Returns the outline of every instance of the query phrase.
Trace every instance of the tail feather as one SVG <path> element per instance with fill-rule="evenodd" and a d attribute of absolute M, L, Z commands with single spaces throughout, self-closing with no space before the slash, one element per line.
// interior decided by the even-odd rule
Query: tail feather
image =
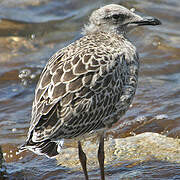
<path fill-rule="evenodd" d="M 49 158 L 54 158 L 59 154 L 60 150 L 62 147 L 63 141 L 57 142 L 56 142 L 49 140 L 44 140 L 46 141 L 39 142 L 35 142 L 29 141 L 25 143 L 25 144 L 20 147 L 21 152 L 22 151 L 26 150 L 26 149 L 31 151 L 39 155 L 44 155 L 48 157 Z"/>

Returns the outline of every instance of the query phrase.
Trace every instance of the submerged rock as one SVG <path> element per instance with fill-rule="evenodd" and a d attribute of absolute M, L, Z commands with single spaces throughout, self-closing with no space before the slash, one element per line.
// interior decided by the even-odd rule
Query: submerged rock
<path fill-rule="evenodd" d="M 140 163 L 154 160 L 159 161 L 164 161 L 174 163 L 180 163 L 180 139 L 176 139 L 168 137 L 155 133 L 146 132 L 135 136 L 125 138 L 115 139 L 109 139 L 105 141 L 105 166 L 118 166 L 122 164 L 130 162 L 134 162 L 134 165 Z M 58 156 L 57 159 L 59 165 L 67 167 L 76 170 L 81 168 L 78 157 L 78 151 L 77 147 L 71 147 L 69 148 L 64 148 Z M 96 142 L 86 141 L 82 142 L 83 146 L 83 150 L 86 152 L 87 158 L 88 169 L 93 169 L 98 168 L 97 154 L 98 146 L 97 140 L 92 139 Z"/>

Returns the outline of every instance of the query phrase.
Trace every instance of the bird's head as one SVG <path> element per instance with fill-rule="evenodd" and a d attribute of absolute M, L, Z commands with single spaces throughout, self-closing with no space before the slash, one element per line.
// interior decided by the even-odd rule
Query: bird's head
<path fill-rule="evenodd" d="M 125 34 L 136 27 L 146 25 L 160 25 L 161 23 L 159 20 L 153 17 L 142 17 L 134 13 L 133 11 L 126 8 L 122 6 L 114 4 L 110 4 L 103 7 L 94 11 L 93 12 L 91 15 L 89 19 L 89 23 L 90 24 L 86 25 L 84 29 L 85 33 L 90 32 L 94 32 L 99 31 L 122 34 Z"/>

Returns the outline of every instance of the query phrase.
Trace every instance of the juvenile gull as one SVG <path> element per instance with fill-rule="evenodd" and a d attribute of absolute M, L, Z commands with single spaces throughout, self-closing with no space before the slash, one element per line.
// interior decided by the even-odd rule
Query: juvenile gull
<path fill-rule="evenodd" d="M 51 57 L 44 69 L 41 75 L 35 91 L 35 97 L 32 108 L 32 117 L 29 130 L 28 137 L 22 148 L 28 149 L 38 154 L 43 154 L 51 158 L 56 156 L 61 149 L 64 139 L 73 139 L 78 141 L 79 158 L 83 169 L 86 180 L 88 179 L 88 175 L 86 167 L 86 156 L 82 149 L 80 141 L 81 138 L 94 132 L 98 132 L 99 138 L 98 158 L 101 172 L 101 179 L 105 179 L 104 174 L 104 131 L 109 128 L 123 116 L 129 107 L 135 94 L 138 80 L 139 58 L 135 47 L 126 37 L 126 33 L 136 27 L 144 25 L 158 25 L 162 23 L 159 20 L 152 17 L 144 18 L 138 15 L 124 7 L 116 4 L 111 4 L 94 11 L 90 17 L 89 22 L 83 29 L 84 36 L 68 46 L 60 50 Z"/>

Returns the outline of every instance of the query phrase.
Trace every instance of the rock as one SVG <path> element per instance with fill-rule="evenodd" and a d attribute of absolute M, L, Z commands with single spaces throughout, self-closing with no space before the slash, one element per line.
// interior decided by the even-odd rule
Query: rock
<path fill-rule="evenodd" d="M 0 170 L 2 168 L 3 160 L 3 155 L 2 150 L 0 145 Z"/>
<path fill-rule="evenodd" d="M 135 136 L 125 138 L 105 140 L 105 166 L 117 166 L 129 162 L 137 162 L 134 164 L 155 160 L 160 161 L 164 161 L 174 163 L 180 163 L 180 139 L 175 139 L 162 135 L 155 133 L 146 132 Z M 78 170 L 81 168 L 80 163 L 78 157 L 78 152 L 77 147 L 71 147 L 62 149 L 61 153 L 57 157 L 58 164 L 62 166 L 68 167 L 74 170 Z M 97 154 L 98 146 L 97 139 L 92 139 L 96 142 L 86 141 L 82 141 L 83 149 L 86 153 L 88 161 L 87 160 L 88 169 L 93 169 L 98 168 Z"/>
<path fill-rule="evenodd" d="M 4 164 L 3 165 L 4 161 L 3 154 L 1 146 L 0 147 L 0 180 L 3 179 L 3 180 L 7 179 L 6 176 L 7 178 L 6 173 L 6 172 Z"/>

